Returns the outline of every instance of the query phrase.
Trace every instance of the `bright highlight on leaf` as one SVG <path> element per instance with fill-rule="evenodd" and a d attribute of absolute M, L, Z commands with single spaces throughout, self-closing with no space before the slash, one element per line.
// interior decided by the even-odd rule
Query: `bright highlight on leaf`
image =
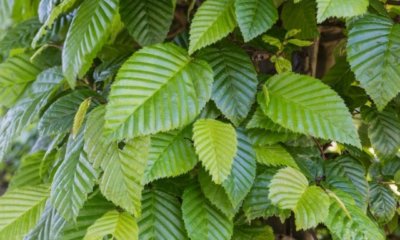
<path fill-rule="evenodd" d="M 105 119 L 105 132 L 114 139 L 128 138 L 181 128 L 190 123 L 200 112 L 210 97 L 213 78 L 211 69 L 206 62 L 190 58 L 183 49 L 169 43 L 170 44 L 159 44 L 144 48 L 138 51 L 126 61 L 119 71 L 110 93 Z"/>

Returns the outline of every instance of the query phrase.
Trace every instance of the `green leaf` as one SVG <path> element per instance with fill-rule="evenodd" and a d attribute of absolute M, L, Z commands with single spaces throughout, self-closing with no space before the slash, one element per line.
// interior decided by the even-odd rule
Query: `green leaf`
<path fill-rule="evenodd" d="M 230 201 L 228 196 L 226 193 L 224 188 L 220 185 L 215 184 L 212 180 L 209 174 L 203 169 L 201 169 L 198 175 L 198 179 L 200 184 L 201 189 L 204 195 L 210 202 L 212 204 L 230 219 L 232 219 L 236 213 L 237 211 L 236 210 Z"/>
<path fill-rule="evenodd" d="M 61 233 L 64 227 L 67 222 L 62 216 L 58 214 L 57 210 L 51 205 L 49 201 L 47 201 L 45 209 L 35 227 L 23 238 L 24 240 L 49 239 L 59 239 Z"/>
<path fill-rule="evenodd" d="M 274 23 L 278 20 L 278 12 L 273 0 L 235 0 L 235 4 L 236 16 L 240 29 L 244 38 L 245 42 L 247 42 L 270 29 Z"/>
<path fill-rule="evenodd" d="M 30 46 L 31 41 L 34 35 L 41 25 L 37 18 L 33 18 L 28 20 L 27 20 L 17 25 L 11 29 L 7 31 L 5 36 L 0 42 L 0 52 L 4 53 L 8 54 L 7 53 L 13 49 L 20 48 L 29 48 Z"/>
<path fill-rule="evenodd" d="M 112 203 L 108 202 L 99 192 L 93 196 L 91 196 L 80 211 L 78 217 L 76 218 L 76 222 L 68 223 L 63 230 L 61 240 L 79 240 L 83 239 L 87 231 L 87 228 L 91 226 L 95 221 L 101 217 L 107 212 L 111 210 L 115 207 Z"/>
<path fill-rule="evenodd" d="M 79 89 L 57 99 L 46 111 L 41 118 L 38 127 L 42 135 L 50 135 L 69 131 L 72 127 L 75 115 L 79 108 L 82 102 L 86 99 L 93 96 L 97 97 L 98 95 L 94 92 L 88 89 Z M 99 101 L 93 98 L 93 105 L 98 105 Z"/>
<path fill-rule="evenodd" d="M 387 103 L 397 95 L 400 90 L 400 67 L 392 64 L 400 58 L 398 51 L 400 48 L 400 24 L 394 24 L 391 19 L 380 16 L 372 15 L 366 15 L 350 22 L 348 26 L 349 30 L 349 37 L 347 45 L 347 56 L 352 69 L 361 85 L 371 97 L 373 99 L 379 110 L 383 110 Z"/>
<path fill-rule="evenodd" d="M 298 29 L 302 31 L 296 36 L 302 39 L 312 39 L 318 36 L 319 32 L 317 27 L 316 16 L 316 4 L 314 0 L 303 0 L 298 3 L 291 1 L 286 1 L 282 9 L 281 17 L 283 25 L 286 30 Z"/>
<path fill-rule="evenodd" d="M 287 166 L 295 168 L 299 168 L 293 158 L 286 149 L 279 144 L 278 144 L 273 145 L 261 146 L 254 147 L 255 153 L 256 151 L 256 156 L 257 162 L 270 166 Z"/>
<path fill-rule="evenodd" d="M 389 222 L 394 216 L 396 212 L 397 206 L 397 202 L 392 191 L 388 188 L 380 184 L 376 183 L 372 183 L 370 186 L 370 209 L 372 214 L 375 218 L 381 224 L 385 224 Z"/>
<path fill-rule="evenodd" d="M 47 34 L 47 32 L 54 25 L 56 25 L 55 21 L 59 18 L 62 18 L 62 15 L 67 13 L 71 10 L 76 6 L 76 4 L 80 2 L 80 0 L 63 0 L 63 1 L 52 9 L 48 11 L 50 11 L 46 19 L 43 19 L 41 15 L 41 10 L 42 8 L 39 9 L 39 17 L 41 22 L 45 21 L 39 30 L 36 34 L 32 42 L 32 48 L 36 48 L 38 43 L 42 36 Z M 52 3 L 46 3 L 45 1 L 41 1 L 40 8 L 42 4 L 49 8 L 51 8 Z"/>
<path fill-rule="evenodd" d="M 256 71 L 247 53 L 240 48 L 232 44 L 224 44 L 217 47 L 208 48 L 203 51 L 197 56 L 204 59 L 210 64 L 214 72 L 214 83 L 211 97 L 223 114 L 236 125 L 239 125 L 247 116 L 254 101 L 258 83 Z"/>
<path fill-rule="evenodd" d="M 86 155 L 83 151 L 83 135 L 82 131 L 75 140 L 71 135 L 69 138 L 65 156 L 63 161 L 55 174 L 52 186 L 50 200 L 59 213 L 61 215 L 67 220 L 73 220 L 77 217 L 87 198 L 88 193 L 92 192 L 93 188 L 98 177 L 98 173 L 93 168 L 88 160 Z"/>
<path fill-rule="evenodd" d="M 365 210 L 366 210 L 368 203 L 368 202 L 365 195 L 364 197 L 359 191 L 355 185 L 351 182 L 351 180 L 346 177 L 340 176 L 333 176 L 328 173 L 325 181 L 328 185 L 329 189 L 336 189 L 350 195 L 354 200 L 356 204 L 360 209 Z"/>
<path fill-rule="evenodd" d="M 328 178 L 330 177 L 334 178 L 338 176 L 344 177 L 352 182 L 352 183 L 356 188 L 363 198 L 363 202 L 366 202 L 368 198 L 369 186 L 366 177 L 366 173 L 364 167 L 356 160 L 351 157 L 343 156 L 329 162 L 326 166 L 325 171 Z"/>
<path fill-rule="evenodd" d="M 48 186 L 41 185 L 33 187 L 29 186 L 9 191 L 0 198 L 0 239 L 22 239 L 25 234 L 33 227 L 39 219 L 42 212 L 44 210 L 45 204 L 49 194 Z"/>
<path fill-rule="evenodd" d="M 64 74 L 71 88 L 74 88 L 76 84 L 76 78 L 82 78 L 91 66 L 93 60 L 111 34 L 111 27 L 114 20 L 118 13 L 118 0 L 89 0 L 83 2 L 76 13 L 69 30 L 65 42 L 62 55 L 63 69 Z"/>
<path fill-rule="evenodd" d="M 308 181 L 304 175 L 299 171 L 293 168 L 287 167 L 288 168 L 281 169 L 275 174 L 271 181 L 270 186 L 269 194 L 268 196 L 272 203 L 276 205 L 283 209 L 295 209 L 299 201 L 303 194 L 308 188 Z"/>
<path fill-rule="evenodd" d="M 243 225 L 241 226 L 235 226 L 233 235 L 232 240 L 250 240 L 248 239 L 257 240 L 268 240 L 275 239 L 275 236 L 272 227 L 268 226 L 269 225 L 261 226 L 251 226 Z"/>
<path fill-rule="evenodd" d="M 214 183 L 220 184 L 227 178 L 231 171 L 234 158 L 237 151 L 237 142 L 235 129 L 229 124 L 223 123 L 219 121 L 211 119 L 200 119 L 195 122 L 193 126 L 193 139 L 195 148 L 200 160 L 205 168 L 210 174 Z"/>
<path fill-rule="evenodd" d="M 142 205 L 142 215 L 138 221 L 139 229 L 139 237 L 141 240 L 154 239 L 187 239 L 187 234 L 185 230 L 183 220 L 182 221 L 181 205 L 179 201 L 175 196 L 160 190 L 152 190 L 143 192 Z"/>
<path fill-rule="evenodd" d="M 256 172 L 256 156 L 249 139 L 241 128 L 236 129 L 237 141 L 238 143 L 236 156 L 234 158 L 230 175 L 227 178 L 222 184 L 222 186 L 225 190 L 233 206 L 233 207 L 237 207 L 240 203 L 246 196 L 249 192 L 251 188 L 255 178 Z"/>
<path fill-rule="evenodd" d="M 256 110 L 250 120 L 247 124 L 246 127 L 247 129 L 262 128 L 262 129 L 274 131 L 280 133 L 284 133 L 289 131 L 278 124 L 274 123 L 270 118 L 266 116 L 261 108 L 262 107 L 257 107 Z"/>
<path fill-rule="evenodd" d="M 100 181 L 100 189 L 104 196 L 115 204 L 123 208 L 136 216 L 140 216 L 140 207 L 141 193 L 144 187 L 145 168 L 148 164 L 150 143 L 150 137 L 139 137 L 126 141 L 121 150 L 118 142 L 110 142 L 103 134 L 105 108 L 101 106 L 92 111 L 86 124 L 84 137 L 85 139 L 84 149 L 88 154 L 89 160 L 95 168 L 101 168 L 104 172 Z"/>
<path fill-rule="evenodd" d="M 182 207 L 183 217 L 184 223 L 190 239 L 195 240 L 214 239 L 225 240 L 229 240 L 233 233 L 233 225 L 232 221 L 213 206 L 211 204 L 202 193 L 199 185 L 195 183 L 191 185 L 184 191 Z"/>
<path fill-rule="evenodd" d="M 30 82 L 34 81 L 37 75 L 41 72 L 42 68 L 41 64 L 31 63 L 30 60 L 30 55 L 25 53 L 17 55 L 7 58 L 8 59 L 0 64 L 0 106 L 10 107 L 15 103 L 24 91 Z"/>
<path fill-rule="evenodd" d="M 159 44 L 144 48 L 138 51 L 126 61 L 119 71 L 111 89 L 105 119 L 105 133 L 116 139 L 131 138 L 135 136 L 152 134 L 180 128 L 190 123 L 199 113 L 211 96 L 211 86 L 213 79 L 212 71 L 206 62 L 189 58 L 183 49 L 169 43 L 167 44 Z"/>
<path fill-rule="evenodd" d="M 169 0 L 149 0 L 145 1 L 137 0 L 121 0 L 120 5 L 120 10 L 121 18 L 129 32 L 141 46 L 145 46 L 163 42 L 169 31 L 171 23 L 172 23 L 174 10 L 173 1 Z"/>
<path fill-rule="evenodd" d="M 183 174 L 194 168 L 198 161 L 198 159 L 191 141 L 191 132 L 189 128 L 179 130 L 174 130 L 169 132 L 156 134 L 151 137 L 151 144 L 148 164 L 145 173 L 145 182 L 150 182 L 160 178 L 173 177 Z"/>
<path fill-rule="evenodd" d="M 369 5 L 369 0 L 356 0 L 352 1 L 342 0 L 317 0 L 318 7 L 318 11 L 317 18 L 319 24 L 330 17 L 351 17 L 361 15 L 367 12 L 367 9 Z"/>
<path fill-rule="evenodd" d="M 21 160 L 20 165 L 18 169 L 13 176 L 11 180 L 10 184 L 8 188 L 11 189 L 20 188 L 26 186 L 33 186 L 42 184 L 44 180 L 40 174 L 40 169 L 41 163 L 44 157 L 45 151 L 40 151 L 29 155 L 25 155 Z"/>
<path fill-rule="evenodd" d="M 295 214 L 295 222 L 297 230 L 304 229 L 308 229 L 316 226 L 324 221 L 328 216 L 328 211 L 330 204 L 330 200 L 327 194 L 320 188 L 315 186 L 311 186 L 306 189 L 302 196 L 299 200 L 296 206 L 293 210 Z"/>
<path fill-rule="evenodd" d="M 204 47 L 212 44 L 220 40 L 225 37 L 231 32 L 233 31 L 236 26 L 234 0 L 206 0 L 200 7 L 195 14 L 190 27 L 190 36 L 189 55 L 200 49 Z"/>
<path fill-rule="evenodd" d="M 78 109 L 74 117 L 72 128 L 72 135 L 75 139 L 76 136 L 79 132 L 80 128 L 81 128 L 86 116 L 86 114 L 91 104 L 91 98 L 87 98 L 80 104 Z"/>
<path fill-rule="evenodd" d="M 243 202 L 243 210 L 246 216 L 249 221 L 260 217 L 267 218 L 273 216 L 278 216 L 282 219 L 289 217 L 291 212 L 288 210 L 283 210 L 279 209 L 276 205 L 272 204 L 271 200 L 268 198 L 270 187 L 270 183 L 277 170 L 273 168 L 268 168 L 256 176 L 252 189 L 246 197 Z"/>
<path fill-rule="evenodd" d="M 376 109 L 365 107 L 361 109 L 363 117 L 368 123 L 368 136 L 371 142 L 373 148 L 378 156 L 382 158 L 382 160 L 389 159 L 395 156 L 395 154 L 399 151 L 400 145 L 400 119 L 395 110 L 389 107 L 385 108 L 383 111 L 379 112 Z"/>
<path fill-rule="evenodd" d="M 356 130 L 353 124 L 351 116 L 346 106 L 341 98 L 330 88 L 316 79 L 308 76 L 291 73 L 283 73 L 272 77 L 266 84 L 270 97 L 270 101 L 268 106 L 262 105 L 265 114 L 276 123 L 293 131 L 310 135 L 316 137 L 334 140 L 339 142 L 361 147 L 359 138 Z M 258 102 L 262 104 L 263 94 Z"/>
<path fill-rule="evenodd" d="M 149 137 L 140 137 L 128 141 L 122 150 L 118 149 L 118 145 L 114 144 L 114 147 L 108 158 L 103 159 L 101 166 L 104 172 L 100 182 L 100 188 L 104 196 L 115 204 L 125 209 L 136 216 L 140 216 L 141 194 L 144 186 L 143 182 L 144 174 L 148 158 L 148 152 L 150 141 Z"/>
<path fill-rule="evenodd" d="M 89 227 L 85 236 L 83 240 L 102 240 L 104 236 L 112 235 L 115 239 L 131 240 L 135 240 L 139 239 L 138 234 L 139 231 L 136 220 L 132 216 L 125 212 L 119 212 L 115 210 L 112 210 L 103 215 L 103 216 L 94 222 L 94 224 Z"/>
<path fill-rule="evenodd" d="M 348 195 L 340 191 L 334 191 L 335 194 L 344 204 L 351 216 L 349 217 L 346 212 L 338 201 L 333 199 L 329 209 L 329 213 L 328 217 L 324 223 L 333 234 L 337 236 L 338 239 L 351 239 L 384 240 L 385 238 L 382 232 L 375 222 L 374 222 L 364 214 L 364 212 L 356 206 L 351 196 Z"/>

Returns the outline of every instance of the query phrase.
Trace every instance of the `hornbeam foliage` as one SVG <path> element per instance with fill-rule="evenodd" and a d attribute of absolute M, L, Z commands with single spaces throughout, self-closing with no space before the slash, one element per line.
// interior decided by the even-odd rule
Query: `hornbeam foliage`
<path fill-rule="evenodd" d="M 400 163 L 400 11 L 397 1 L 381 0 L 30 0 L 0 0 L 0 239 L 20 240 L 100 240 L 104 239 L 133 240 L 167 239 L 218 240 L 276 239 L 314 239 L 373 240 L 400 239 L 399 211 Z"/>

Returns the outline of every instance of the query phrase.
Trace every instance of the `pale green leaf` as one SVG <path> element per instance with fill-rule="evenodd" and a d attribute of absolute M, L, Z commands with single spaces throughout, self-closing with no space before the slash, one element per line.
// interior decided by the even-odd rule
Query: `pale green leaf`
<path fill-rule="evenodd" d="M 278 12 L 273 0 L 235 0 L 235 8 L 237 20 L 241 31 L 244 38 L 245 42 L 247 42 L 270 29 L 275 22 L 277 21 L 278 17 Z"/>
<path fill-rule="evenodd" d="M 262 106 L 266 115 L 276 123 L 293 131 L 325 139 L 329 139 L 348 144 L 360 147 L 360 141 L 349 111 L 341 98 L 330 88 L 316 79 L 308 76 L 291 73 L 284 73 L 271 77 L 266 84 L 270 98 L 270 103 L 266 106 Z M 263 94 L 258 101 L 262 104 Z"/>
<path fill-rule="evenodd" d="M 190 36 L 189 55 L 200 49 L 216 42 L 227 36 L 229 33 L 233 31 L 236 26 L 234 0 L 206 0 L 200 7 L 195 14 L 190 27 Z"/>
<path fill-rule="evenodd" d="M 222 186 L 225 190 L 233 206 L 233 207 L 237 207 L 240 203 L 246 196 L 249 192 L 253 184 L 255 178 L 256 172 L 256 160 L 255 153 L 253 149 L 249 139 L 241 128 L 236 129 L 237 139 L 238 144 L 236 156 L 234 158 L 231 173 L 227 178 L 222 184 Z"/>
<path fill-rule="evenodd" d="M 225 240 L 229 240 L 233 233 L 233 225 L 232 221 L 212 205 L 205 197 L 202 193 L 200 187 L 196 182 L 187 188 L 184 192 L 183 197 L 182 210 L 184 223 L 190 239 L 195 240 L 214 239 Z"/>
<path fill-rule="evenodd" d="M 199 54 L 198 57 L 205 59 L 211 66 L 214 72 L 214 83 L 211 97 L 223 114 L 236 125 L 239 125 L 247 116 L 255 99 L 258 84 L 257 75 L 252 62 L 246 52 L 240 48 L 232 44 L 221 44 L 221 45 L 206 49 Z"/>
<path fill-rule="evenodd" d="M 295 214 L 295 219 L 296 229 L 300 230 L 301 229 L 308 229 L 316 226 L 324 221 L 328 217 L 330 202 L 329 196 L 320 188 L 315 186 L 312 186 L 307 188 L 293 210 Z"/>
<path fill-rule="evenodd" d="M 356 19 L 349 23 L 349 37 L 347 45 L 347 57 L 352 69 L 361 85 L 371 97 L 373 99 L 379 110 L 383 110 L 387 103 L 397 95 L 400 90 L 400 67 L 392 64 L 400 59 L 399 48 L 400 50 L 400 24 L 394 24 L 391 19 L 375 15 L 367 15 Z"/>
<path fill-rule="evenodd" d="M 84 135 L 85 140 L 84 149 L 88 154 L 89 160 L 95 168 L 101 168 L 104 172 L 100 182 L 100 189 L 104 196 L 115 204 L 123 208 L 136 216 L 140 215 L 140 203 L 141 195 L 144 185 L 145 169 L 148 164 L 150 143 L 150 137 L 141 137 L 130 140 L 126 142 L 122 149 L 120 149 L 118 142 L 110 142 L 103 134 L 105 108 L 101 106 L 92 111 L 89 116 Z"/>
<path fill-rule="evenodd" d="M 86 115 L 87 112 L 91 104 L 91 98 L 87 98 L 80 104 L 78 109 L 74 117 L 72 128 L 72 136 L 75 138 L 77 134 L 78 134 L 83 123 L 85 119 Z"/>
<path fill-rule="evenodd" d="M 287 166 L 295 168 L 298 168 L 297 164 L 293 158 L 286 149 L 279 144 L 274 144 L 276 145 L 258 146 L 254 147 L 255 153 L 256 151 L 256 156 L 257 162 L 270 166 Z"/>
<path fill-rule="evenodd" d="M 138 233 L 139 231 L 136 220 L 132 216 L 125 212 L 120 212 L 113 210 L 108 212 L 94 222 L 94 224 L 89 227 L 85 236 L 83 239 L 86 240 L 100 240 L 104 239 L 103 237 L 110 235 L 117 239 L 126 240 L 138 240 Z"/>
<path fill-rule="evenodd" d="M 142 215 L 138 221 L 139 229 L 139 237 L 141 240 L 162 239 L 178 239 L 182 240 L 187 239 L 187 233 L 186 233 L 182 217 L 181 204 L 175 196 L 160 190 L 143 191 L 142 206 Z"/>
<path fill-rule="evenodd" d="M 48 186 L 40 185 L 35 187 L 30 186 L 12 190 L 7 192 L 6 194 L 0 197 L 0 239 L 22 239 L 25 234 L 33 227 L 39 219 L 41 214 L 44 209 L 49 194 L 49 190 Z"/>
<path fill-rule="evenodd" d="M 141 46 L 145 46 L 163 42 L 169 31 L 171 23 L 172 23 L 174 10 L 173 1 L 169 0 L 148 0 L 144 1 L 140 0 L 121 0 L 120 5 L 120 10 L 121 18 L 129 32 Z"/>
<path fill-rule="evenodd" d="M 289 209 L 294 210 L 298 202 L 308 187 L 308 181 L 304 175 L 299 171 L 293 168 L 287 167 L 288 168 L 281 169 L 275 174 L 271 181 L 270 185 L 269 194 L 268 196 L 272 203 L 278 206 L 283 209 Z"/>
<path fill-rule="evenodd" d="M 369 5 L 369 0 L 354 0 L 350 1 L 346 0 L 317 0 L 318 8 L 318 12 L 317 17 L 318 23 L 322 22 L 326 19 L 330 17 L 351 17 L 361 15 L 367 12 L 367 9 Z"/>
<path fill-rule="evenodd" d="M 215 183 L 220 184 L 227 178 L 231 171 L 234 157 L 235 157 L 237 150 L 237 139 L 235 130 L 231 125 L 212 119 L 201 119 L 196 121 L 193 127 L 193 139 L 195 148 L 200 160 L 205 168 L 210 174 Z"/>
<path fill-rule="evenodd" d="M 167 44 L 159 44 L 144 48 L 138 51 L 124 63 L 117 75 L 116 80 L 113 84 L 111 90 L 105 118 L 105 133 L 116 139 L 130 138 L 140 135 L 144 135 L 181 128 L 193 121 L 209 99 L 211 94 L 211 86 L 213 79 L 212 70 L 205 61 L 191 59 L 184 50 L 172 44 Z"/>
<path fill-rule="evenodd" d="M 284 220 L 286 218 L 290 216 L 290 210 L 283 210 L 279 209 L 276 205 L 272 204 L 271 200 L 268 198 L 270 186 L 270 183 L 277 170 L 273 168 L 269 168 L 257 175 L 254 182 L 253 186 L 243 202 L 243 210 L 248 220 L 250 221 L 256 218 L 262 217 L 267 218 L 273 216 L 277 216 Z"/>
<path fill-rule="evenodd" d="M 83 77 L 90 67 L 95 56 L 99 52 L 111 33 L 111 27 L 114 20 L 118 13 L 118 0 L 85 0 L 81 5 L 76 13 L 69 30 L 64 44 L 62 56 L 63 72 L 72 89 L 76 84 L 76 77 L 80 78 Z"/>
<path fill-rule="evenodd" d="M 86 233 L 88 228 L 98 219 L 102 216 L 108 211 L 113 209 L 116 207 L 112 203 L 108 202 L 99 192 L 93 196 L 90 197 L 79 212 L 79 214 L 75 222 L 71 222 L 67 224 L 63 230 L 61 240 L 79 240 L 83 239 Z"/>

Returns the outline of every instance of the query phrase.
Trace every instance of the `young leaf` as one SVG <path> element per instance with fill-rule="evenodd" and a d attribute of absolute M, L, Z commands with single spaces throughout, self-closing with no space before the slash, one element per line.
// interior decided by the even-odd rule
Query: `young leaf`
<path fill-rule="evenodd" d="M 111 33 L 111 27 L 114 20 L 118 13 L 118 0 L 89 0 L 83 2 L 76 13 L 69 30 L 65 42 L 62 55 L 63 72 L 71 88 L 74 88 L 76 84 L 76 78 L 82 78 L 91 66 L 93 60 L 104 44 Z"/>
<path fill-rule="evenodd" d="M 273 0 L 235 0 L 235 4 L 236 16 L 239 26 L 244 38 L 245 42 L 247 42 L 270 29 L 275 22 L 277 21 L 278 17 L 278 12 Z"/>
<path fill-rule="evenodd" d="M 79 131 L 83 123 L 86 116 L 86 114 L 91 103 L 91 98 L 87 98 L 80 104 L 78 109 L 76 113 L 73 121 L 72 132 L 72 136 L 75 138 Z"/>
<path fill-rule="evenodd" d="M 167 44 L 159 44 L 144 48 L 138 51 L 126 61 L 119 71 L 110 93 L 105 119 L 105 133 L 116 139 L 131 138 L 140 135 L 144 135 L 181 128 L 193 121 L 210 98 L 213 78 L 212 70 L 206 62 L 190 58 L 183 49 L 169 43 Z"/>
<path fill-rule="evenodd" d="M 307 190 L 308 186 L 308 181 L 304 175 L 299 171 L 293 168 L 288 167 L 278 171 L 271 180 L 269 194 L 268 196 L 272 203 L 278 206 L 283 209 L 295 209 L 299 200 L 303 195 L 303 193 Z"/>
<path fill-rule="evenodd" d="M 259 101 L 266 115 L 275 122 L 293 131 L 306 134 L 310 134 L 311 136 L 334 140 L 356 146 L 360 148 L 360 141 L 356 130 L 352 122 L 351 116 L 346 106 L 341 98 L 329 87 L 318 80 L 308 76 L 291 73 L 283 73 L 272 77 L 266 84 L 270 95 L 270 101 L 268 106 L 262 106 L 262 96 Z"/>
<path fill-rule="evenodd" d="M 120 212 L 113 210 L 108 212 L 94 222 L 94 224 L 89 227 L 87 232 L 83 240 L 96 240 L 103 239 L 103 237 L 110 235 L 117 239 L 132 240 L 138 240 L 138 232 L 139 232 L 136 220 L 132 216 L 125 212 Z"/>
<path fill-rule="evenodd" d="M 235 0 L 206 0 L 200 7 L 197 11 L 192 21 L 190 28 L 190 36 L 189 55 L 200 49 L 216 42 L 227 36 L 236 27 L 235 12 L 234 6 Z"/>
<path fill-rule="evenodd" d="M 182 210 L 184 223 L 190 239 L 197 240 L 212 239 L 229 240 L 233 233 L 233 223 L 207 200 L 202 193 L 200 187 L 197 183 L 193 183 L 184 192 L 183 197 Z"/>
<path fill-rule="evenodd" d="M 234 129 L 230 124 L 226 124 L 216 120 L 210 119 L 201 119 L 196 121 L 193 127 L 193 139 L 195 148 L 200 160 L 205 168 L 210 174 L 215 183 L 220 184 L 227 178 L 231 171 L 234 157 L 235 157 L 237 150 L 237 144 L 236 133 Z"/>
<path fill-rule="evenodd" d="M 243 210 L 248 220 L 250 221 L 256 218 L 262 217 L 267 218 L 273 216 L 279 217 L 283 220 L 290 216 L 290 210 L 282 210 L 272 203 L 269 197 L 270 183 L 277 170 L 273 168 L 269 168 L 257 175 L 252 188 L 248 195 L 246 197 L 243 202 Z"/>
<path fill-rule="evenodd" d="M 129 32 L 141 46 L 145 46 L 163 42 L 166 37 L 173 19 L 174 8 L 172 0 L 148 0 L 144 1 L 140 0 L 121 0 L 120 5 L 120 10 L 121 18 Z"/>

